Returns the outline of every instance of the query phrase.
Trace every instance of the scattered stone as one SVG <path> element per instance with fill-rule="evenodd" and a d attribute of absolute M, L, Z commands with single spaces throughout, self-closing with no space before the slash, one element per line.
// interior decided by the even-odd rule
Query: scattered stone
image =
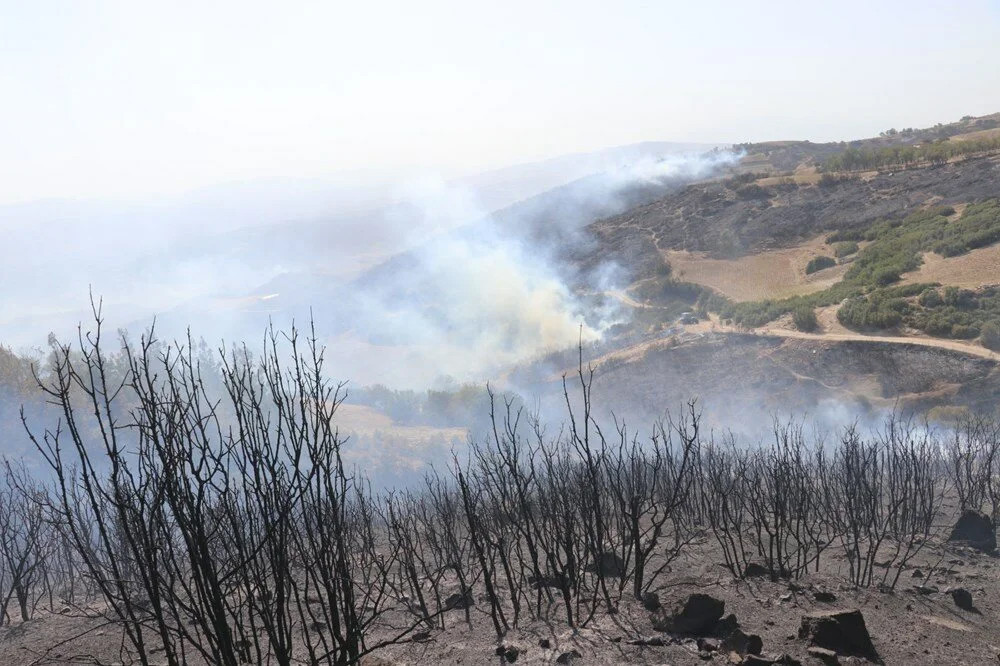
<path fill-rule="evenodd" d="M 509 646 L 505 651 L 503 656 L 505 660 L 509 663 L 515 663 L 519 657 L 520 651 L 517 647 L 513 646 Z"/>
<path fill-rule="evenodd" d="M 770 658 L 759 655 L 751 654 L 744 656 L 740 663 L 745 666 L 770 666 L 776 662 Z"/>
<path fill-rule="evenodd" d="M 698 652 L 699 658 L 704 661 L 708 661 L 712 660 L 713 656 L 710 652 L 702 650 Z"/>
<path fill-rule="evenodd" d="M 720 648 L 719 643 L 710 639 L 704 638 L 698 638 L 697 641 L 697 645 L 700 650 L 711 652 L 717 652 Z"/>
<path fill-rule="evenodd" d="M 546 638 L 543 638 L 539 640 L 539 647 L 543 649 L 549 649 L 551 648 L 551 644 L 550 640 Z"/>
<path fill-rule="evenodd" d="M 70 606 L 67 605 L 62 607 L 59 612 L 63 615 L 69 614 L 72 610 Z"/>
<path fill-rule="evenodd" d="M 816 646 L 808 647 L 807 649 L 808 654 L 826 664 L 834 665 L 839 664 L 837 653 L 832 650 Z"/>
<path fill-rule="evenodd" d="M 620 556 L 613 552 L 605 552 L 599 554 L 596 563 L 590 563 L 585 570 L 592 573 L 596 573 L 606 577 L 620 577 L 624 574 L 625 566 L 624 562 Z"/>
<path fill-rule="evenodd" d="M 445 600 L 445 606 L 447 610 L 463 609 L 461 610 L 471 608 L 474 604 L 473 594 L 471 590 L 466 590 L 464 593 L 458 592 L 448 596 Z"/>
<path fill-rule="evenodd" d="M 702 635 L 709 634 L 723 615 L 725 605 L 723 601 L 706 594 L 696 593 L 688 596 L 683 602 L 678 604 L 672 613 L 668 614 L 662 609 L 653 616 L 653 627 L 658 631 L 670 631 L 683 634 L 694 635 Z"/>
<path fill-rule="evenodd" d="M 629 644 L 637 646 L 660 647 L 664 646 L 666 644 L 663 638 L 658 636 L 647 638 L 641 638 L 629 641 Z"/>
<path fill-rule="evenodd" d="M 971 611 L 974 609 L 973 600 L 971 592 L 964 588 L 957 588 L 949 591 L 956 606 L 964 610 Z"/>
<path fill-rule="evenodd" d="M 724 652 L 735 652 L 743 657 L 749 654 L 761 654 L 763 646 L 762 640 L 760 636 L 755 634 L 747 634 L 740 629 L 736 629 L 720 643 L 719 649 Z"/>
<path fill-rule="evenodd" d="M 576 650 L 574 649 L 563 653 L 556 659 L 556 663 L 561 664 L 570 664 L 575 660 L 580 658 L 583 656 Z"/>
<path fill-rule="evenodd" d="M 928 586 L 922 585 L 918 585 L 913 588 L 919 594 L 927 596 L 939 592 L 939 588 L 932 585 Z"/>
<path fill-rule="evenodd" d="M 955 541 L 964 542 L 973 548 L 985 552 L 991 552 L 997 549 L 996 530 L 989 517 L 974 510 L 965 510 L 956 523 L 947 541 Z"/>
<path fill-rule="evenodd" d="M 780 602 L 786 602 L 791 601 L 793 597 L 793 593 L 786 593 L 788 594 L 781 595 L 779 599 Z"/>
<path fill-rule="evenodd" d="M 712 634 L 717 637 L 724 638 L 727 636 L 739 627 L 739 622 L 734 614 L 731 613 L 717 622 L 713 630 Z"/>
<path fill-rule="evenodd" d="M 744 569 L 743 576 L 747 578 L 769 577 L 770 573 L 768 569 L 759 563 L 748 563 Z"/>
<path fill-rule="evenodd" d="M 880 660 L 867 629 L 863 616 L 859 609 L 810 613 L 803 616 L 799 632 L 799 638 L 808 638 L 811 646 L 823 648 L 834 651 L 838 655 L 861 657 L 876 662 Z"/>
<path fill-rule="evenodd" d="M 430 640 L 431 636 L 431 631 L 423 631 L 421 632 L 417 632 L 412 635 L 412 640 L 415 642 L 426 642 Z"/>
<path fill-rule="evenodd" d="M 744 666 L 765 666 L 769 665 L 782 666 L 802 666 L 801 662 L 797 659 L 787 654 L 783 654 L 777 657 L 771 657 L 760 655 L 748 655 L 742 659 L 740 663 Z"/>
<path fill-rule="evenodd" d="M 819 602 L 827 603 L 836 601 L 837 598 L 835 594 L 829 591 L 821 590 L 815 591 L 813 596 L 816 601 Z"/>
<path fill-rule="evenodd" d="M 502 656 L 504 655 L 506 651 L 506 647 L 502 644 L 497 646 L 495 650 L 495 654 L 498 656 Z"/>
<path fill-rule="evenodd" d="M 912 572 L 911 577 L 914 578 L 921 578 L 925 575 L 923 573 L 920 569 L 916 569 Z"/>
<path fill-rule="evenodd" d="M 783 666 L 803 666 L 800 660 L 788 654 L 783 654 L 772 662 L 773 664 Z"/>
<path fill-rule="evenodd" d="M 642 603 L 645 609 L 649 611 L 656 611 L 662 606 L 658 594 L 654 592 L 647 592 L 642 594 Z"/>

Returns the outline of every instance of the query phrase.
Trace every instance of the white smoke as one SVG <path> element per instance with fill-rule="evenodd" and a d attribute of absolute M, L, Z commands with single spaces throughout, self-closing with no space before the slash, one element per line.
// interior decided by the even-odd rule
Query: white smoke
<path fill-rule="evenodd" d="M 407 205 L 396 210 L 408 211 L 416 247 L 399 263 L 386 268 L 372 284 L 362 283 L 356 295 L 351 334 L 338 340 L 345 354 L 338 354 L 337 365 L 361 383 L 377 382 L 397 386 L 426 386 L 441 375 L 463 380 L 486 380 L 508 366 L 557 350 L 600 339 L 610 325 L 622 322 L 627 315 L 616 300 L 587 297 L 618 288 L 619 267 L 607 261 L 587 277 L 587 289 L 572 289 L 558 257 L 561 244 L 582 242 L 580 226 L 592 220 L 587 212 L 616 213 L 629 188 L 702 178 L 738 160 L 740 155 L 726 150 L 708 154 L 649 158 L 623 164 L 571 188 L 542 221 L 548 241 L 539 244 L 531 228 L 538 220 L 504 218 L 503 224 L 494 223 L 471 192 L 429 179 L 407 185 Z"/>

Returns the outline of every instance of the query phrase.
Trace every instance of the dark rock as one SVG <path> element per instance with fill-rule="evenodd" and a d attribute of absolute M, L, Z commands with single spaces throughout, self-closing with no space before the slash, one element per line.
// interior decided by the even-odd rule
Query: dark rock
<path fill-rule="evenodd" d="M 816 646 L 814 646 L 807 649 L 808 654 L 826 664 L 834 665 L 839 664 L 837 653 L 832 650 Z"/>
<path fill-rule="evenodd" d="M 471 608 L 474 604 L 473 594 L 471 590 L 467 590 L 463 593 L 458 592 L 448 596 L 445 600 L 445 606 L 448 610 L 463 609 Z"/>
<path fill-rule="evenodd" d="M 430 640 L 431 636 L 431 632 L 427 631 L 423 631 L 421 632 L 417 632 L 412 635 L 412 640 L 415 642 L 426 642 Z"/>
<path fill-rule="evenodd" d="M 720 650 L 725 653 L 735 652 L 741 656 L 745 656 L 749 654 L 753 654 L 757 655 L 761 654 L 763 646 L 761 636 L 754 634 L 747 634 L 740 629 L 736 629 L 723 639 L 720 645 Z"/>
<path fill-rule="evenodd" d="M 506 651 L 506 647 L 503 645 L 498 645 L 495 650 L 495 654 L 498 656 L 502 656 L 504 655 Z"/>
<path fill-rule="evenodd" d="M 713 656 L 711 652 L 705 651 L 699 651 L 698 654 L 699 658 L 704 661 L 708 661 L 712 660 Z"/>
<path fill-rule="evenodd" d="M 739 622 L 734 614 L 730 613 L 717 622 L 712 632 L 713 635 L 723 639 L 739 627 Z"/>
<path fill-rule="evenodd" d="M 567 664 L 571 663 L 575 660 L 580 658 L 583 656 L 576 650 L 574 649 L 563 653 L 556 659 L 556 663 L 561 664 Z"/>
<path fill-rule="evenodd" d="M 624 574 L 625 566 L 624 562 L 620 556 L 613 552 L 603 552 L 598 557 L 596 563 L 590 563 L 585 570 L 592 573 L 598 573 L 603 576 L 610 577 L 620 577 Z"/>
<path fill-rule="evenodd" d="M 677 605 L 672 613 L 668 614 L 662 609 L 653 616 L 653 627 L 659 631 L 670 631 L 683 634 L 694 635 L 700 635 L 709 634 L 723 615 L 725 606 L 724 601 L 702 593 L 696 593 L 690 595 L 682 602 Z"/>
<path fill-rule="evenodd" d="M 973 548 L 985 552 L 993 552 L 996 548 L 996 530 L 989 517 L 976 511 L 965 510 L 955 525 L 948 539 L 950 541 L 964 542 Z"/>
<path fill-rule="evenodd" d="M 813 595 L 815 600 L 819 602 L 827 603 L 836 601 L 837 598 L 835 594 L 831 592 L 823 590 L 817 590 Z"/>
<path fill-rule="evenodd" d="M 911 577 L 914 578 L 921 578 L 925 575 L 923 573 L 920 569 L 916 569 L 912 572 Z"/>
<path fill-rule="evenodd" d="M 539 640 L 539 647 L 543 649 L 550 649 L 551 647 L 551 643 L 549 639 L 543 638 Z"/>
<path fill-rule="evenodd" d="M 743 572 L 743 577 L 747 578 L 770 577 L 770 571 L 761 564 L 752 562 L 747 564 Z"/>
<path fill-rule="evenodd" d="M 642 603 L 645 609 L 651 611 L 657 611 L 661 606 L 658 594 L 654 592 L 647 592 L 642 595 Z"/>
<path fill-rule="evenodd" d="M 971 592 L 964 588 L 957 588 L 949 591 L 956 606 L 964 610 L 972 611 L 974 607 Z"/>
<path fill-rule="evenodd" d="M 516 662 L 520 654 L 520 650 L 517 647 L 511 646 L 505 650 L 504 654 L 504 658 L 508 663 L 512 663 Z"/>
<path fill-rule="evenodd" d="M 935 586 L 931 585 L 931 586 L 918 585 L 913 588 L 919 594 L 927 596 L 939 592 L 939 588 Z"/>
<path fill-rule="evenodd" d="M 698 649 L 710 652 L 715 652 L 719 650 L 719 644 L 712 640 L 704 638 L 700 638 L 696 640 Z"/>
<path fill-rule="evenodd" d="M 867 629 L 862 613 L 856 609 L 811 613 L 803 616 L 799 632 L 799 638 L 807 638 L 811 646 L 832 650 L 838 655 L 861 657 L 876 662 L 880 660 Z"/>

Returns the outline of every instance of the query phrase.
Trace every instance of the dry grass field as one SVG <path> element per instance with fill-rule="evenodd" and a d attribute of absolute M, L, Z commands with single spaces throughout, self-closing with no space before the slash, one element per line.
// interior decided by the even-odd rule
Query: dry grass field
<path fill-rule="evenodd" d="M 992 128 L 955 135 L 949 138 L 949 141 L 959 142 L 964 141 L 987 139 L 1000 135 L 1000 128 Z"/>
<path fill-rule="evenodd" d="M 826 244 L 823 235 L 796 246 L 763 252 L 734 259 L 717 259 L 709 257 L 702 253 L 670 250 L 663 253 L 673 270 L 673 275 L 678 279 L 709 287 L 736 301 L 750 301 L 814 293 L 830 287 L 841 279 L 848 266 L 840 265 L 807 275 L 804 269 L 811 258 L 822 255 L 833 256 L 833 248 Z"/>
<path fill-rule="evenodd" d="M 948 258 L 932 253 L 924 253 L 923 258 L 923 265 L 916 271 L 906 274 L 903 283 L 938 282 L 944 285 L 973 288 L 1000 283 L 1000 244 L 974 250 L 964 255 Z"/>

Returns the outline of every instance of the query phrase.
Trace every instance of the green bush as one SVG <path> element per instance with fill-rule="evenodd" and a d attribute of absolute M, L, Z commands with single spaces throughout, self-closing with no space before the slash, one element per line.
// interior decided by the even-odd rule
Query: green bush
<path fill-rule="evenodd" d="M 943 299 L 937 289 L 932 288 L 928 288 L 919 295 L 919 304 L 926 308 L 932 308 L 940 306 L 943 302 Z"/>
<path fill-rule="evenodd" d="M 846 327 L 858 330 L 885 329 L 895 327 L 901 323 L 908 306 L 905 300 L 897 298 L 888 299 L 878 298 L 855 297 L 845 302 L 837 312 L 838 321 Z"/>
<path fill-rule="evenodd" d="M 951 337 L 961 340 L 970 340 L 979 337 L 979 329 L 974 326 L 968 326 L 964 324 L 956 324 L 951 327 Z"/>
<path fill-rule="evenodd" d="M 951 333 L 951 338 L 962 339 L 971 339 L 979 336 L 980 332 L 979 330 L 972 326 L 961 324 L 956 324 L 952 326 Z"/>
<path fill-rule="evenodd" d="M 834 248 L 834 254 L 836 258 L 842 258 L 857 253 L 859 247 L 857 243 L 858 242 L 848 241 L 837 243 Z"/>
<path fill-rule="evenodd" d="M 814 309 L 806 305 L 803 305 L 796 308 L 792 313 L 794 326 L 800 331 L 809 332 L 815 331 L 818 327 L 818 321 Z"/>
<path fill-rule="evenodd" d="M 994 320 L 984 324 L 981 330 L 981 342 L 984 347 L 996 351 L 1000 351 L 1000 321 Z"/>
<path fill-rule="evenodd" d="M 916 284 L 893 286 L 903 275 L 920 268 L 923 252 L 938 251 L 951 255 L 964 253 L 985 243 L 1000 242 L 1000 199 L 991 199 L 980 203 L 969 205 L 958 220 L 949 219 L 956 212 L 949 206 L 918 210 L 904 217 L 880 220 L 868 226 L 836 231 L 826 238 L 839 256 L 861 241 L 870 242 L 863 248 L 859 248 L 841 280 L 828 289 L 805 296 L 745 303 L 717 302 L 714 310 L 741 326 L 758 327 L 793 311 L 800 305 L 819 307 L 837 304 L 849 298 L 876 295 L 878 301 L 920 297 L 910 310 L 855 304 L 845 310 L 844 317 L 857 328 L 881 328 L 897 325 L 904 318 L 907 324 L 936 335 L 949 336 L 955 324 L 978 329 L 987 321 L 1000 318 L 1000 294 L 997 290 L 975 293 L 954 288 L 932 292 L 927 290 L 940 285 Z M 824 256 L 814 258 L 806 265 L 806 273 L 810 273 L 835 265 L 836 259 Z"/>
<path fill-rule="evenodd" d="M 831 257 L 825 256 L 817 256 L 809 261 L 805 269 L 807 274 L 810 274 L 836 265 L 836 260 Z"/>

